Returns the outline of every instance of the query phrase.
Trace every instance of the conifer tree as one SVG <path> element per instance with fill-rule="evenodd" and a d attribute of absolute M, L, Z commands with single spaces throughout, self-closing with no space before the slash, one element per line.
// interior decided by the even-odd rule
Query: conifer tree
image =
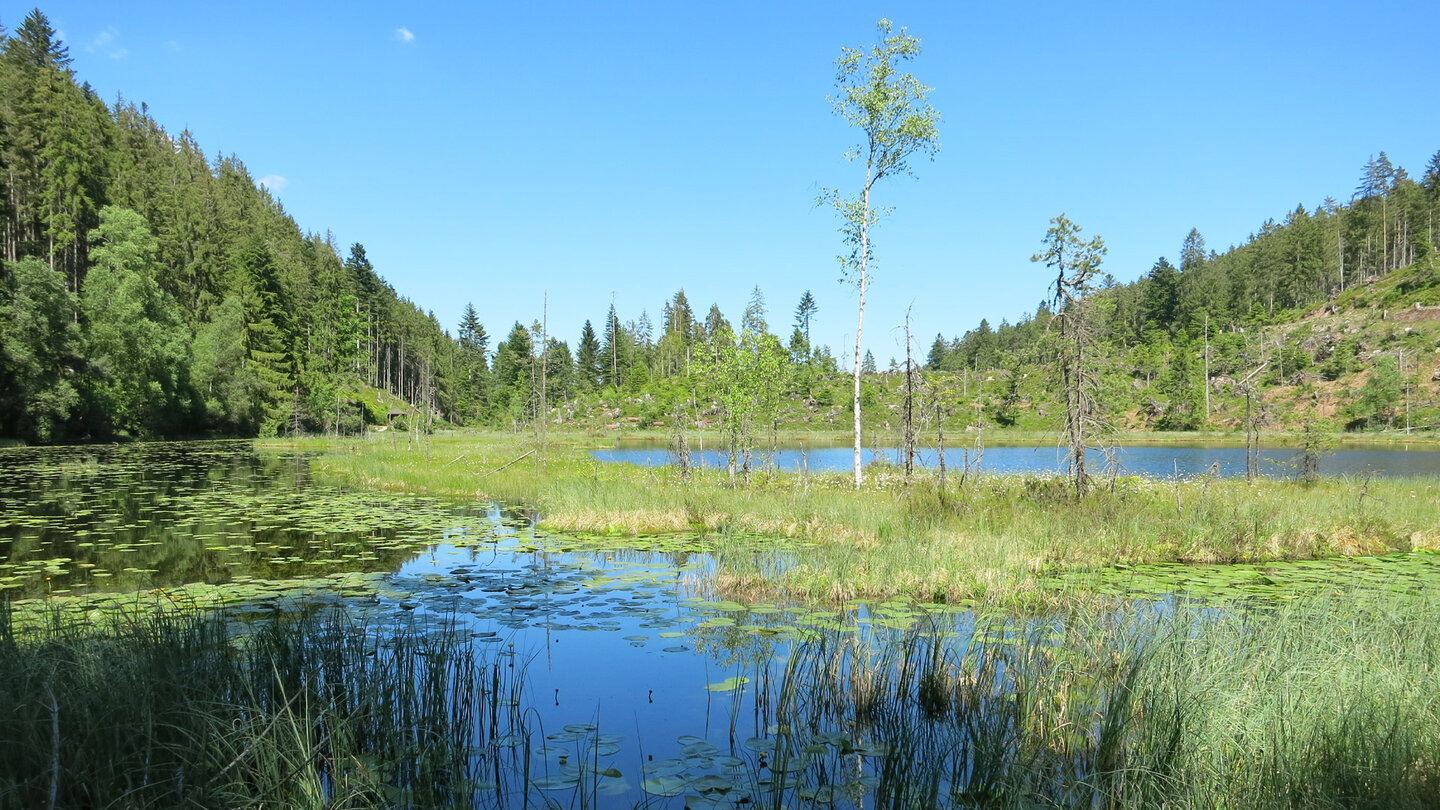
<path fill-rule="evenodd" d="M 613 303 L 609 308 L 602 336 L 600 356 L 601 374 L 601 384 L 605 387 L 618 389 L 629 370 L 629 348 L 630 340 L 624 328 L 619 321 Z"/>
<path fill-rule="evenodd" d="M 712 304 L 708 311 L 704 324 L 704 330 L 707 342 L 712 342 L 725 335 L 729 335 L 733 339 L 733 329 L 730 323 L 724 316 L 717 304 Z"/>
<path fill-rule="evenodd" d="M 576 382 L 580 390 L 590 391 L 599 387 L 602 376 L 599 344 L 591 322 L 586 320 L 582 329 L 581 337 L 577 349 L 575 362 L 577 378 Z"/>
<path fill-rule="evenodd" d="M 948 344 L 942 334 L 938 332 L 927 356 L 926 367 L 933 371 L 939 370 L 943 364 L 948 350 Z"/>
<path fill-rule="evenodd" d="M 459 376 L 457 394 L 457 409 L 470 423 L 478 423 L 483 419 L 488 403 L 489 371 L 487 358 L 488 336 L 472 304 L 467 302 L 458 330 L 457 360 Z"/>

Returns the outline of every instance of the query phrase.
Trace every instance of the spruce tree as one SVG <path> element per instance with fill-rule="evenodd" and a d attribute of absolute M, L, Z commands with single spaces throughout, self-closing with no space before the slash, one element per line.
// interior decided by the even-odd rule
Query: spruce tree
<path fill-rule="evenodd" d="M 575 362 L 578 388 L 585 391 L 593 390 L 599 387 L 602 376 L 600 366 L 600 349 L 597 337 L 590 321 L 586 320 L 582 329 L 581 337 L 577 347 Z"/>

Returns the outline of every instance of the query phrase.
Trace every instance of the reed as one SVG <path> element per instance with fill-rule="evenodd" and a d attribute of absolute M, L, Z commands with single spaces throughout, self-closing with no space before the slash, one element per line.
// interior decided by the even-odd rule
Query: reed
<path fill-rule="evenodd" d="M 1258 808 L 1328 807 L 1433 808 L 1440 788 L 1440 713 L 1429 682 L 1440 640 L 1440 609 L 1402 599 L 1305 601 L 1273 611 L 1242 614 L 1137 607 L 1099 612 L 1086 608 L 1040 620 L 981 620 L 974 632 L 958 644 L 932 625 L 895 640 L 836 633 L 813 638 L 791 655 L 777 692 L 775 736 L 767 750 L 808 758 L 783 787 L 794 795 L 837 780 L 825 751 L 849 757 L 852 766 L 839 789 L 875 807 Z"/>
<path fill-rule="evenodd" d="M 524 676 L 482 657 L 450 629 L 400 625 L 370 627 L 339 612 L 283 617 L 239 627 L 219 614 L 196 611 L 148 613 L 100 628 L 53 622 L 47 629 L 18 637 L 10 633 L 6 607 L 0 651 L 0 775 L 0 808 L 158 807 L 254 807 L 337 808 L 475 806 L 484 796 L 485 770 L 504 754 L 492 744 L 514 724 L 509 682 Z"/>

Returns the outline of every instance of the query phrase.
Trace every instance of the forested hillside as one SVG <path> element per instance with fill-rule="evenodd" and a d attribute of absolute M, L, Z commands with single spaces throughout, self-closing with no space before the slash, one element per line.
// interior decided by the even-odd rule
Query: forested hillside
<path fill-rule="evenodd" d="M 357 243 L 343 260 L 329 236 L 304 232 L 234 156 L 207 156 L 188 132 L 169 134 L 144 107 L 122 100 L 109 105 L 73 75 L 67 50 L 38 10 L 5 37 L 0 54 L 0 329 L 0 436 L 47 442 L 106 438 L 354 430 L 363 419 L 382 422 L 389 407 L 373 387 L 410 402 L 433 402 L 440 413 L 455 406 L 438 395 L 437 374 L 454 361 L 457 345 L 437 322 L 382 281 Z"/>
<path fill-rule="evenodd" d="M 168 133 L 142 104 L 103 101 L 73 74 L 65 47 L 38 10 L 0 37 L 0 439 L 46 442 L 200 435 L 348 434 L 386 423 L 397 410 L 405 420 L 534 430 L 543 424 L 661 429 L 700 425 L 719 427 L 741 456 L 768 431 L 791 425 L 843 430 L 851 419 L 847 384 L 828 348 L 811 342 L 810 323 L 821 303 L 807 290 L 785 323 L 772 323 L 760 288 L 736 323 L 714 306 L 694 308 L 682 289 L 639 316 L 622 318 L 613 306 L 583 324 L 521 323 L 493 338 L 469 306 L 454 333 L 386 283 L 358 243 L 342 249 L 329 235 L 304 231 L 235 156 L 207 156 L 189 132 Z M 1440 327 L 1440 262 L 1434 254 L 1440 210 L 1440 152 L 1416 180 L 1381 153 L 1364 165 L 1355 194 L 1267 222 L 1244 244 L 1216 252 L 1192 229 L 1173 264 L 1162 257 L 1139 280 L 1121 284 L 1106 274 L 1067 306 L 1083 307 L 1088 366 L 1101 416 L 1111 427 L 1167 430 L 1322 427 L 1383 429 L 1440 422 L 1434 374 Z M 1037 310 L 1013 323 L 986 321 L 956 337 L 936 336 L 927 353 L 914 335 L 912 358 L 865 359 L 861 401 L 874 443 L 891 443 L 900 424 L 1057 429 L 1064 398 L 1055 381 L 1058 351 L 1045 273 L 1036 268 Z"/>
<path fill-rule="evenodd" d="M 1431 158 L 1419 182 L 1381 153 L 1364 164 L 1359 184 L 1348 204 L 1329 198 L 1311 211 L 1301 204 L 1280 222 L 1266 221 L 1244 244 L 1216 253 L 1194 229 L 1181 242 L 1178 267 L 1162 256 L 1138 281 L 1119 285 L 1109 275 L 1086 297 L 1096 366 L 1109 416 L 1117 427 L 1174 430 L 1238 427 L 1236 401 L 1248 392 L 1259 401 L 1262 427 L 1293 428 L 1312 420 L 1334 428 L 1390 428 L 1411 410 L 1411 426 L 1426 426 L 1439 419 L 1434 382 L 1440 323 L 1440 266 L 1433 247 L 1440 230 L 1440 151 Z M 1042 427 L 1057 393 L 1034 372 L 1045 366 L 1052 351 L 1050 301 L 1044 301 L 1031 316 L 993 327 L 987 319 L 955 339 L 937 335 L 926 356 L 929 369 L 971 374 L 992 390 L 981 396 L 992 424 Z"/>

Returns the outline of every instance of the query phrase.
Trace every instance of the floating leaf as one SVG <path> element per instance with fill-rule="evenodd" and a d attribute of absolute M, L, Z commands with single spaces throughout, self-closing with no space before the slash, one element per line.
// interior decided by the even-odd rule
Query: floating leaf
<path fill-rule="evenodd" d="M 722 681 L 707 685 L 706 689 L 712 692 L 718 692 L 722 693 L 734 691 L 749 683 L 750 679 L 744 676 L 733 676 Z"/>

